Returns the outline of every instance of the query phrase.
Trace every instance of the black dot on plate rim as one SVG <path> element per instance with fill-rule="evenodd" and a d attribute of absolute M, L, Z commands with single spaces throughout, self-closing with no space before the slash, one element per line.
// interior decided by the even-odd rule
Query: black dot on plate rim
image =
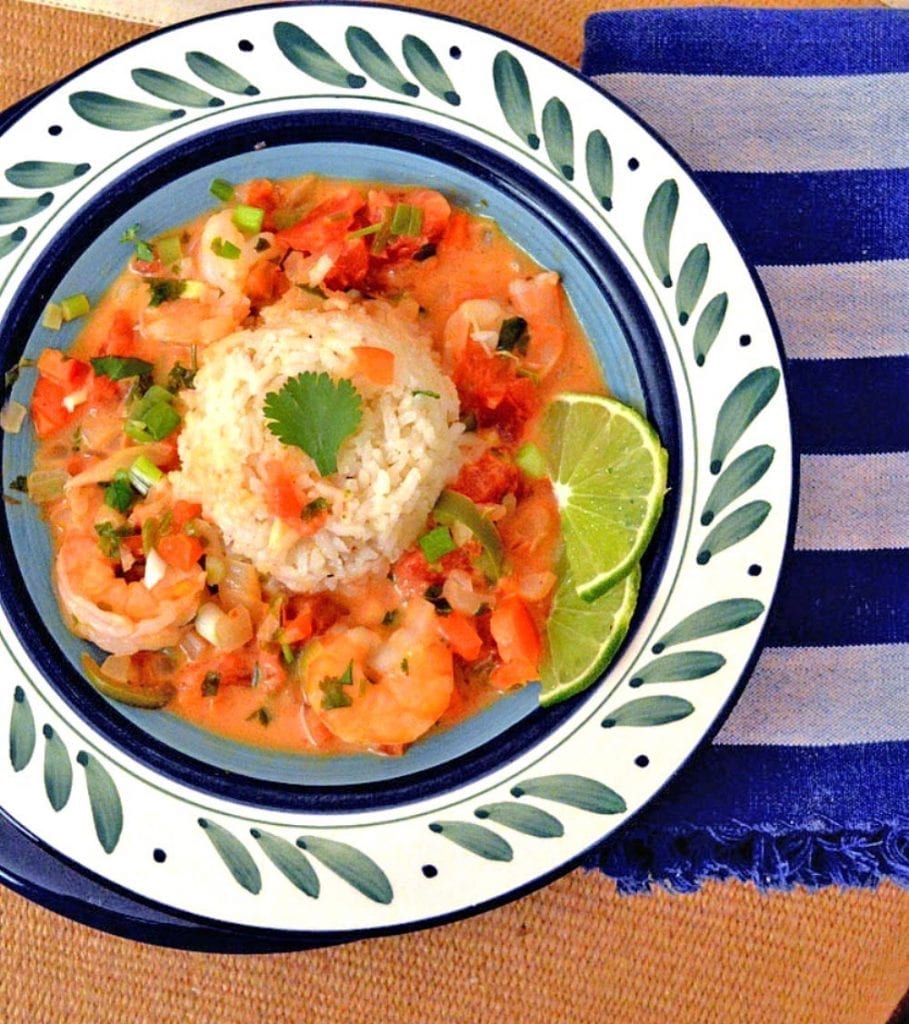
<path fill-rule="evenodd" d="M 634 760 L 635 765 L 641 768 L 644 768 L 648 766 L 650 762 L 648 757 L 642 754 L 637 756 Z"/>
<path fill-rule="evenodd" d="M 438 870 L 433 864 L 424 864 L 421 869 L 423 875 L 428 879 L 435 878 L 438 874 Z"/>
<path fill-rule="evenodd" d="M 451 58 L 457 60 L 462 56 L 462 52 L 459 46 L 454 45 L 449 48 L 449 54 Z"/>
<path fill-rule="evenodd" d="M 238 48 L 243 52 L 252 52 L 254 49 L 254 44 L 250 41 L 246 39 L 243 39 L 238 42 Z"/>
<path fill-rule="evenodd" d="M 52 136 L 58 136 L 62 133 L 63 129 L 60 125 L 55 124 L 48 127 L 48 134 Z"/>
<path fill-rule="evenodd" d="M 747 570 L 749 575 L 753 577 L 756 577 L 760 575 L 762 571 L 762 567 L 758 564 L 751 564 Z"/>
<path fill-rule="evenodd" d="M 156 863 L 160 864 L 165 862 L 167 855 L 165 851 L 160 848 L 156 848 L 153 852 L 153 858 Z"/>
<path fill-rule="evenodd" d="M 638 159 L 633 157 L 628 160 L 627 164 L 628 168 L 632 171 L 636 171 L 640 167 L 640 163 Z"/>
<path fill-rule="evenodd" d="M 748 334 L 742 334 L 739 339 L 739 343 L 742 347 L 746 347 L 750 345 L 752 340 L 751 336 Z"/>

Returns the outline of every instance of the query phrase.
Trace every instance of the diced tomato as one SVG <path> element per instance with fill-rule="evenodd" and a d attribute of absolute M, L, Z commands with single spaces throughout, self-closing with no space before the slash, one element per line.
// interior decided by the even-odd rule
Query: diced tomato
<path fill-rule="evenodd" d="M 267 483 L 266 500 L 267 511 L 272 515 L 284 519 L 299 519 L 303 510 L 304 502 L 302 497 L 299 493 L 292 475 L 284 464 L 275 460 L 271 460 L 264 465 Z"/>
<path fill-rule="evenodd" d="M 251 267 L 245 285 L 245 293 L 254 305 L 258 307 L 269 304 L 282 295 L 290 286 L 286 276 L 279 265 L 267 260 L 260 260 Z"/>
<path fill-rule="evenodd" d="M 324 278 L 324 282 L 327 287 L 333 290 L 341 291 L 360 286 L 363 282 L 369 270 L 369 262 L 370 258 L 366 238 L 346 239 L 337 254 L 332 253 L 334 264 Z"/>
<path fill-rule="evenodd" d="M 450 216 L 444 232 L 439 242 L 439 247 L 447 250 L 456 251 L 467 249 L 470 245 L 471 237 L 470 219 L 467 214 L 462 211 L 453 211 Z"/>
<path fill-rule="evenodd" d="M 517 493 L 521 483 L 521 472 L 514 463 L 488 449 L 479 459 L 462 467 L 451 489 L 461 493 L 478 503 L 499 503 L 507 493 Z"/>
<path fill-rule="evenodd" d="M 67 394 L 66 389 L 46 377 L 39 377 L 36 382 L 31 403 L 31 412 L 36 434 L 39 439 L 47 438 L 71 423 L 77 413 L 67 411 L 62 402 Z"/>
<path fill-rule="evenodd" d="M 272 224 L 270 218 L 278 204 L 279 197 L 274 183 L 267 179 L 254 179 L 238 190 L 243 204 L 259 208 L 265 211 L 263 226 L 268 230 Z"/>
<path fill-rule="evenodd" d="M 199 560 L 204 552 L 203 546 L 199 540 L 184 533 L 171 533 L 159 539 L 156 549 L 163 560 L 169 565 L 178 570 L 186 572 L 190 571 Z"/>
<path fill-rule="evenodd" d="M 503 663 L 518 661 L 532 665 L 535 673 L 541 651 L 541 643 L 538 631 L 531 615 L 521 598 L 512 595 L 499 602 L 491 614 L 490 629 Z"/>
<path fill-rule="evenodd" d="M 499 665 L 494 669 L 489 678 L 490 685 L 502 692 L 512 688 L 522 686 L 539 678 L 536 664 L 519 659 Z"/>
<path fill-rule="evenodd" d="M 186 523 L 190 520 L 201 516 L 202 510 L 201 504 L 182 500 L 177 500 L 174 504 L 172 511 L 171 522 L 172 531 L 177 532 L 182 530 Z"/>
<path fill-rule="evenodd" d="M 144 556 L 143 541 L 140 532 L 132 535 L 122 538 L 120 542 L 121 549 L 125 549 L 130 554 L 137 559 Z"/>
<path fill-rule="evenodd" d="M 137 343 L 135 331 L 135 323 L 130 313 L 123 309 L 119 309 L 114 312 L 106 339 L 101 346 L 98 354 L 102 355 L 135 356 Z"/>
<path fill-rule="evenodd" d="M 395 582 L 400 592 L 406 597 L 423 594 L 428 587 L 442 580 L 442 574 L 431 567 L 421 549 L 415 548 L 400 557 L 393 567 L 393 574 Z"/>
<path fill-rule="evenodd" d="M 95 407 L 107 404 L 119 400 L 122 392 L 118 383 L 105 376 L 97 376 L 93 375 L 89 391 L 88 404 Z"/>
<path fill-rule="evenodd" d="M 373 383 L 380 386 L 388 386 L 394 384 L 395 358 L 394 353 L 387 349 L 371 346 L 354 346 L 351 351 L 354 357 L 351 372 L 364 376 Z"/>
<path fill-rule="evenodd" d="M 508 357 L 492 354 L 478 343 L 469 338 L 454 370 L 453 378 L 459 393 L 462 413 L 473 413 L 480 427 L 495 426 L 508 441 L 519 438 L 527 422 L 539 408 L 540 400 L 535 386 L 530 378 L 518 376 L 516 362 Z"/>
<path fill-rule="evenodd" d="M 333 242 L 343 242 L 357 212 L 366 205 L 365 197 L 355 188 L 351 187 L 342 190 L 337 194 L 320 204 L 296 224 L 276 234 L 277 239 L 292 248 L 305 253 L 321 253 Z"/>
<path fill-rule="evenodd" d="M 282 627 L 282 636 L 285 642 L 289 644 L 299 643 L 309 638 L 313 631 L 313 613 L 311 605 L 307 603 L 296 614 L 286 619 Z"/>
<path fill-rule="evenodd" d="M 459 655 L 467 661 L 474 661 L 480 654 L 483 647 L 482 638 L 466 616 L 458 612 L 452 612 L 446 615 L 437 617 L 437 621 L 439 632 L 455 653 Z"/>
<path fill-rule="evenodd" d="M 80 389 L 86 382 L 91 372 L 90 364 L 81 360 L 70 358 L 57 349 L 49 348 L 43 350 L 37 361 L 37 368 L 39 375 L 63 387 L 67 394 Z"/>
<path fill-rule="evenodd" d="M 423 211 L 422 230 L 421 234 L 424 242 L 436 242 L 441 238 L 447 229 L 452 212 L 449 202 L 439 191 L 423 188 L 409 190 L 402 196 L 401 201 L 406 204 L 417 207 Z"/>

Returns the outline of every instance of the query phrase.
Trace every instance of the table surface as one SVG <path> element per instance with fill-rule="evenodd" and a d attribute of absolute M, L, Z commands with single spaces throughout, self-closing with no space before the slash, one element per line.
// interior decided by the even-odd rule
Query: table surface
<path fill-rule="evenodd" d="M 410 1022 L 546 1021 L 639 1024 L 736 1021 L 740 1024 L 886 1024 L 909 983 L 909 892 L 888 883 L 876 891 L 760 892 L 750 885 L 732 882 L 709 884 L 698 894 L 621 897 L 603 875 L 575 870 L 536 893 L 476 918 L 407 935 L 306 952 L 235 957 L 162 949 L 113 937 L 64 919 L 0 887 L 0 1003 L 6 1024 L 208 1022 L 231 1024 L 349 1021 Z M 149 32 L 148 24 L 58 9 L 19 0 L 0 0 L 0 109 L 114 47 Z M 528 9 L 523 0 L 423 0 L 414 6 L 470 19 L 520 38 L 574 65 L 579 61 L 584 17 L 596 9 L 636 6 L 623 0 L 547 0 Z M 130 1 L 82 6 L 129 11 Z"/>

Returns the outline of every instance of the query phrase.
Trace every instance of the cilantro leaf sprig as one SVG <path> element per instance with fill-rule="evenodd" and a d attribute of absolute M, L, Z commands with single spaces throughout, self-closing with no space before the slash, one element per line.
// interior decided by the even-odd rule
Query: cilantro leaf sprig
<path fill-rule="evenodd" d="M 362 418 L 362 399 L 349 380 L 343 379 L 336 382 L 326 373 L 316 373 L 307 371 L 289 379 L 280 390 L 267 393 L 263 408 L 268 428 L 282 443 L 300 448 L 313 459 L 320 474 L 326 476 L 337 472 L 337 456 L 342 443 L 355 432 Z"/>

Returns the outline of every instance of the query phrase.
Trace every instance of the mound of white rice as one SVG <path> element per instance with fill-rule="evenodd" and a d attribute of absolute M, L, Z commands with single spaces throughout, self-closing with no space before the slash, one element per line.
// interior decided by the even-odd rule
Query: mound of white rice
<path fill-rule="evenodd" d="M 461 426 L 455 386 L 438 366 L 427 339 L 383 310 L 380 319 L 359 306 L 344 310 L 274 311 L 262 327 L 235 333 L 207 347 L 192 390 L 185 393 L 187 410 L 179 445 L 182 469 L 170 475 L 177 497 L 201 503 L 204 516 L 220 528 L 230 553 L 250 559 L 261 573 L 270 575 L 298 593 L 335 587 L 371 571 L 382 571 L 414 542 L 445 483 L 458 471 Z M 303 371 L 326 372 L 334 379 L 349 377 L 353 346 L 383 347 L 395 355 L 394 384 L 380 387 L 360 377 L 351 378 L 362 398 L 362 418 L 356 432 L 340 446 L 337 474 L 322 478 L 307 454 L 278 440 L 268 428 L 263 412 L 264 397 Z M 324 526 L 305 539 L 267 511 L 265 466 L 271 459 L 290 465 L 309 496 L 325 498 L 332 509 Z"/>

